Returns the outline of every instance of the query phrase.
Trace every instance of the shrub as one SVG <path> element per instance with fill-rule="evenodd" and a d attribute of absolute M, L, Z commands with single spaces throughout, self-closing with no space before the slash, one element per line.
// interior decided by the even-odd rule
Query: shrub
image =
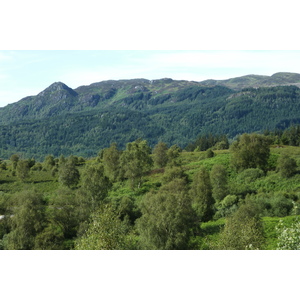
<path fill-rule="evenodd" d="M 278 225 L 276 229 L 278 236 L 277 250 L 300 250 L 300 222 L 298 218 L 296 221 L 292 226 L 288 227 L 283 224 L 283 220 L 280 220 Z"/>
<path fill-rule="evenodd" d="M 247 169 L 240 173 L 237 177 L 237 181 L 244 183 L 249 184 L 264 176 L 264 172 L 260 169 L 256 168 L 249 168 L 251 169 Z"/>
<path fill-rule="evenodd" d="M 284 195 L 282 194 L 276 194 L 270 199 L 271 209 L 271 216 L 283 217 L 286 216 L 290 215 L 291 212 L 294 206 L 293 201 Z"/>
<path fill-rule="evenodd" d="M 284 155 L 279 158 L 278 163 L 277 170 L 283 178 L 289 178 L 293 176 L 296 172 L 297 166 L 296 160 L 286 155 Z"/>
<path fill-rule="evenodd" d="M 219 244 L 218 248 L 226 250 L 236 250 L 257 249 L 261 248 L 265 239 L 264 236 L 263 224 L 259 214 L 258 206 L 254 203 L 249 201 L 248 202 L 240 206 L 238 210 L 231 216 L 227 218 L 225 226 L 220 236 Z"/>

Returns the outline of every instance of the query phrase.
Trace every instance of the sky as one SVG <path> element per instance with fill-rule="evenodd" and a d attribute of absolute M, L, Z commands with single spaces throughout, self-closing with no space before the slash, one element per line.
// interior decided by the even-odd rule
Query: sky
<path fill-rule="evenodd" d="M 200 81 L 208 79 L 226 79 L 250 74 L 263 75 L 271 75 L 277 72 L 291 72 L 300 73 L 300 50 L 288 50 L 252 50 L 248 51 L 240 50 L 130 50 L 0 50 L 0 107 L 15 102 L 27 96 L 36 95 L 54 82 L 60 81 L 72 88 L 106 80 L 112 80 L 140 78 L 150 79 L 171 78 L 177 80 L 183 80 Z"/>

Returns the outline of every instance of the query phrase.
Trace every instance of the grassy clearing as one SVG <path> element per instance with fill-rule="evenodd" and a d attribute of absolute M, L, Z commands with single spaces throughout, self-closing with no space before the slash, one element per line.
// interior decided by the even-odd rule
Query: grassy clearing
<path fill-rule="evenodd" d="M 31 171 L 29 177 L 23 182 L 15 176 L 13 176 L 10 170 L 1 170 L 0 175 L 0 191 L 6 193 L 13 193 L 25 190 L 35 189 L 39 192 L 46 194 L 53 192 L 58 188 L 58 184 L 57 180 L 53 177 L 49 171 Z"/>

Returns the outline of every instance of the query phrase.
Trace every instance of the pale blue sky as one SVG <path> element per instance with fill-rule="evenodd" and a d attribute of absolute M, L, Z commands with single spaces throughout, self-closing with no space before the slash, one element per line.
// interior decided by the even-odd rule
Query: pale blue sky
<path fill-rule="evenodd" d="M 227 50 L 223 51 L 195 50 L 190 51 L 184 50 L 86 50 L 79 51 L 69 50 L 44 50 L 28 51 L 20 50 L 11 51 L 0 50 L 0 107 L 4 106 L 9 103 L 15 102 L 26 96 L 37 94 L 54 82 L 61 81 L 73 88 L 83 85 L 88 85 L 95 82 L 112 79 L 116 80 L 137 78 L 156 79 L 167 77 L 176 79 L 200 81 L 207 79 L 224 79 L 251 74 L 264 75 L 271 75 L 277 72 L 293 72 L 300 73 L 300 51 L 296 50 L 288 51 L 253 51 L 233 51 Z"/>

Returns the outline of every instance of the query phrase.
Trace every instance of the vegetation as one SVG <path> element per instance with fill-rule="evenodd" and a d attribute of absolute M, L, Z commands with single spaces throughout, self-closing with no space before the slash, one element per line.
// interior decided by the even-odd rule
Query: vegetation
<path fill-rule="evenodd" d="M 272 76 L 247 76 L 226 81 L 208 81 L 200 83 L 165 79 L 150 81 L 144 79 L 101 82 L 73 90 L 61 83 L 55 83 L 38 95 L 25 98 L 0 110 L 0 249 L 9 250 L 65 250 L 69 249 L 112 250 L 137 249 L 156 250 L 221 250 L 269 249 L 299 250 L 300 178 L 300 99 L 300 88 L 288 84 L 300 81 L 299 74 L 280 73 Z"/>
<path fill-rule="evenodd" d="M 211 147 L 214 155 L 207 155 L 207 150 L 187 152 L 176 145 L 169 147 L 161 141 L 152 150 L 145 139 L 128 143 L 125 150 L 119 150 L 116 144 L 101 150 L 97 156 L 86 160 L 77 156 L 57 157 L 47 154 L 42 163 L 31 159 L 24 159 L 18 155 L 11 156 L 10 160 L 1 161 L 0 182 L 0 249 L 32 249 L 50 250 L 85 249 L 151 249 L 164 250 L 191 249 L 195 250 L 208 249 L 299 249 L 298 233 L 300 208 L 299 172 L 300 150 L 298 146 L 280 145 L 274 144 L 275 135 L 268 133 L 268 137 L 256 134 L 244 134 L 227 149 L 217 149 L 220 142 L 219 138 L 214 139 L 216 144 Z"/>
<path fill-rule="evenodd" d="M 299 82 L 299 76 L 292 74 L 278 74 L 269 80 L 265 78 L 252 79 L 242 78 L 236 79 L 234 84 L 211 84 L 165 79 L 151 81 L 143 79 L 100 82 L 89 86 L 80 87 L 74 90 L 61 83 L 55 83 L 36 96 L 27 97 L 15 103 L 0 109 L 0 157 L 5 160 L 16 154 L 21 159 L 33 158 L 40 161 L 51 153 L 54 157 L 75 155 L 88 158 L 96 156 L 99 150 L 116 143 L 120 149 L 124 150 L 127 144 L 138 139 L 146 140 L 152 149 L 160 140 L 169 146 L 176 145 L 189 151 L 204 151 L 214 147 L 211 151 L 227 149 L 231 140 L 244 133 L 258 132 L 262 133 L 267 132 L 272 133 L 281 144 L 300 145 L 299 128 L 282 132 L 294 124 L 298 124 L 300 120 L 300 89 L 295 86 L 269 86 L 273 83 L 280 84 Z M 53 162 L 49 157 L 47 169 Z"/>

